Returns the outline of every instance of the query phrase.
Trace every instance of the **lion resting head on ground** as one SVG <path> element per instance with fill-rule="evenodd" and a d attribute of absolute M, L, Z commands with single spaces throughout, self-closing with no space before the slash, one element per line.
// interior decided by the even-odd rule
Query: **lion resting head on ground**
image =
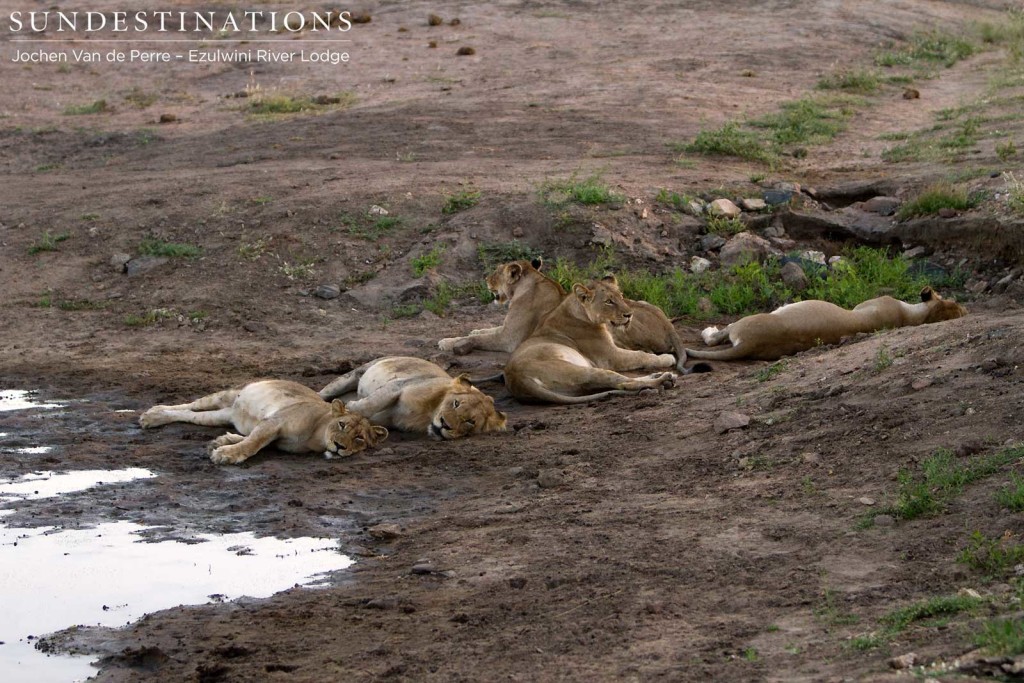
<path fill-rule="evenodd" d="M 747 316 L 722 329 L 710 327 L 701 332 L 706 345 L 715 346 L 729 340 L 732 345 L 724 349 L 686 350 L 689 357 L 712 360 L 775 360 L 819 345 L 836 343 L 846 336 L 906 326 L 913 326 L 955 319 L 966 315 L 966 309 L 955 301 L 943 298 L 929 286 L 921 290 L 921 303 L 911 304 L 886 296 L 865 301 L 849 311 L 829 302 L 817 300 L 803 301 L 783 306 L 770 313 Z"/>
<path fill-rule="evenodd" d="M 532 261 L 514 261 L 500 265 L 487 278 L 487 285 L 497 304 L 507 304 L 509 309 L 501 326 L 470 331 L 469 336 L 441 339 L 438 344 L 440 349 L 462 355 L 479 350 L 512 352 L 538 328 L 545 317 L 557 307 L 567 294 L 559 283 L 541 272 L 542 262 L 539 258 Z M 611 330 L 615 343 L 622 348 L 646 351 L 657 354 L 673 353 L 677 358 L 676 371 L 687 375 L 685 350 L 677 331 L 661 309 L 647 302 L 624 299 L 634 312 L 628 325 L 613 326 Z"/>
<path fill-rule="evenodd" d="M 575 284 L 571 292 L 544 320 L 535 332 L 513 352 L 504 370 L 505 382 L 512 394 L 519 400 L 558 403 L 581 403 L 612 395 L 633 394 L 646 389 L 658 389 L 674 384 L 674 375 L 670 372 L 661 372 L 639 378 L 630 378 L 618 372 L 646 368 L 672 368 L 676 361 L 674 356 L 620 348 L 614 342 L 609 328 L 627 327 L 633 318 L 633 309 L 619 290 L 614 276 L 585 285 Z"/>
<path fill-rule="evenodd" d="M 540 258 L 532 261 L 521 260 L 500 265 L 487 278 L 487 286 L 497 304 L 509 306 L 502 326 L 473 330 L 468 336 L 441 339 L 438 344 L 440 349 L 462 355 L 474 350 L 501 351 L 510 353 L 537 328 L 543 318 L 561 302 L 566 293 L 559 283 L 540 272 L 542 264 Z"/>
<path fill-rule="evenodd" d="M 432 438 L 450 440 L 484 432 L 505 431 L 507 422 L 506 414 L 496 410 L 493 399 L 470 384 L 466 376 L 452 378 L 440 367 L 426 360 L 410 357 L 386 357 L 369 362 L 330 383 L 319 392 L 320 397 L 328 399 L 355 391 L 358 398 L 346 404 L 349 410 L 367 416 L 371 421 L 404 431 L 425 432 Z"/>
<path fill-rule="evenodd" d="M 240 464 L 271 443 L 287 453 L 322 452 L 326 458 L 352 455 L 381 442 L 389 436 L 386 428 L 372 425 L 364 416 L 347 410 L 341 401 L 325 402 L 312 390 L 298 383 L 282 380 L 265 380 L 248 384 L 240 389 L 232 389 L 205 396 L 190 403 L 170 406 L 159 405 L 149 409 L 140 418 L 141 427 L 152 428 L 175 422 L 181 422 L 209 426 L 234 426 L 238 433 L 227 433 L 210 443 L 211 460 L 218 464 Z"/>

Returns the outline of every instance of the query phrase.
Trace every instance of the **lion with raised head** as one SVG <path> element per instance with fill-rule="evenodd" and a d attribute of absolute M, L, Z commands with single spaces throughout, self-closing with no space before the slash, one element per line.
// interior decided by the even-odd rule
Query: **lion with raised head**
<path fill-rule="evenodd" d="M 774 360 L 824 344 L 834 344 L 851 335 L 907 326 L 914 326 L 959 318 L 967 314 L 965 307 L 950 299 L 944 299 L 929 286 L 921 290 L 921 303 L 910 304 L 886 295 L 865 301 L 850 310 L 822 300 L 808 300 L 785 305 L 772 312 L 748 316 L 721 329 L 710 327 L 701 332 L 707 346 L 715 346 L 730 340 L 732 346 L 722 349 L 685 350 L 690 357 L 712 360 Z"/>
<path fill-rule="evenodd" d="M 619 372 L 649 368 L 672 368 L 677 360 L 670 354 L 655 354 L 621 348 L 614 343 L 609 327 L 628 325 L 633 317 L 632 308 L 619 291 L 615 277 L 610 275 L 587 286 L 575 284 L 572 291 L 544 320 L 535 332 L 514 351 L 504 369 L 505 384 L 516 399 L 564 404 L 586 402 L 612 395 L 634 394 L 646 389 L 659 389 L 673 384 L 675 375 L 671 372 L 660 372 L 637 378 L 626 377 Z"/>
<path fill-rule="evenodd" d="M 506 414 L 496 410 L 493 399 L 470 384 L 465 374 L 453 378 L 437 365 L 422 359 L 410 357 L 385 357 L 365 364 L 330 383 L 319 392 L 320 397 L 328 399 L 355 391 L 358 398 L 346 404 L 349 410 L 367 416 L 371 421 L 403 431 L 426 432 L 431 438 L 449 440 L 485 432 L 505 431 L 507 422 Z"/>
<path fill-rule="evenodd" d="M 541 272 L 542 260 L 528 261 L 522 260 L 499 265 L 487 279 L 487 284 L 496 304 L 509 306 L 502 326 L 472 330 L 468 336 L 442 339 L 437 343 L 440 349 L 462 355 L 478 350 L 512 352 L 537 330 L 544 318 L 560 304 L 567 294 L 561 284 Z M 633 315 L 629 324 L 611 327 L 612 337 L 617 345 L 626 349 L 647 351 L 655 354 L 672 353 L 677 357 L 676 370 L 684 375 L 690 372 L 684 367 L 686 357 L 683 343 L 671 322 L 660 308 L 647 302 L 624 299 L 632 307 Z"/>
<path fill-rule="evenodd" d="M 141 415 L 140 423 L 143 428 L 152 428 L 175 422 L 182 422 L 207 426 L 234 426 L 238 433 L 229 432 L 211 442 L 209 447 L 211 459 L 216 464 L 240 464 L 268 445 L 274 444 L 280 450 L 293 453 L 322 452 L 326 458 L 352 455 L 387 439 L 387 428 L 372 425 L 365 417 L 351 411 L 339 400 L 328 403 L 321 399 L 315 391 L 298 383 L 284 380 L 265 380 L 251 383 L 239 389 L 226 390 L 200 398 L 187 404 L 154 406 Z"/>

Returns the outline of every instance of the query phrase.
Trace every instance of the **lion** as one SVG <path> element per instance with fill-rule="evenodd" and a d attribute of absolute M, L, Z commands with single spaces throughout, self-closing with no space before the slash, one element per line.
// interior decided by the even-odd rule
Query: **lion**
<path fill-rule="evenodd" d="M 616 372 L 649 368 L 671 368 L 677 363 L 674 356 L 620 348 L 614 343 L 609 327 L 629 325 L 633 314 L 632 309 L 620 292 L 615 276 L 610 275 L 588 285 L 574 284 L 572 291 L 544 320 L 536 331 L 513 352 L 503 372 L 507 388 L 518 399 L 562 404 L 583 403 L 608 396 L 634 394 L 644 390 L 673 386 L 675 375 L 671 372 L 661 372 L 638 378 L 631 378 Z"/>
<path fill-rule="evenodd" d="M 226 433 L 209 444 L 210 459 L 217 464 L 240 464 L 273 442 L 279 450 L 293 453 L 322 452 L 326 458 L 352 455 L 385 440 L 389 434 L 386 428 L 374 425 L 362 415 L 348 410 L 339 399 L 327 404 L 313 390 L 298 383 L 284 380 L 264 380 L 248 384 L 241 388 L 218 392 L 181 405 L 159 405 L 149 409 L 139 417 L 142 428 L 152 428 L 175 422 L 183 422 L 207 426 L 234 426 L 238 433 Z"/>
<path fill-rule="evenodd" d="M 493 273 L 487 277 L 487 285 L 498 305 L 509 305 L 502 326 L 473 330 L 467 336 L 441 339 L 438 343 L 439 349 L 464 355 L 476 350 L 512 352 L 538 329 L 544 318 L 558 306 L 568 294 L 560 283 L 541 272 L 542 262 L 539 258 L 531 261 L 521 260 L 499 265 Z M 646 351 L 656 354 L 673 353 L 677 359 L 675 370 L 682 374 L 688 374 L 684 345 L 671 322 L 660 308 L 645 301 L 627 299 L 626 303 L 632 308 L 633 316 L 628 324 L 613 327 L 611 331 L 615 344 L 625 349 Z"/>
<path fill-rule="evenodd" d="M 710 327 L 701 332 L 707 346 L 715 346 L 729 340 L 732 345 L 726 349 L 685 350 L 690 357 L 712 360 L 775 360 L 819 345 L 836 343 L 846 336 L 906 326 L 913 326 L 955 319 L 967 314 L 966 308 L 950 299 L 944 299 L 929 286 L 921 290 L 921 303 L 911 304 L 886 296 L 865 301 L 849 311 L 827 301 L 809 300 L 785 305 L 770 313 L 747 316 L 721 329 Z"/>
<path fill-rule="evenodd" d="M 386 357 L 369 362 L 333 381 L 319 392 L 319 396 L 327 400 L 356 390 L 358 399 L 348 403 L 348 410 L 367 416 L 372 421 L 403 431 L 425 431 L 433 439 L 449 440 L 486 432 L 505 431 L 507 423 L 507 415 L 495 409 L 494 400 L 469 383 L 465 374 L 453 378 L 437 365 L 422 359 L 410 357 Z"/>

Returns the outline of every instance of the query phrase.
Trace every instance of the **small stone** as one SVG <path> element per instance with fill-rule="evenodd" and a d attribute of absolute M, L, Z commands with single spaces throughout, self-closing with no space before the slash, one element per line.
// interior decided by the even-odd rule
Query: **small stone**
<path fill-rule="evenodd" d="M 858 502 L 863 505 L 870 506 L 874 506 L 876 501 L 872 498 L 864 496 L 858 499 Z"/>
<path fill-rule="evenodd" d="M 466 56 L 475 55 L 476 51 L 474 47 L 468 46 L 462 46 L 457 50 L 456 54 L 459 56 Z"/>
<path fill-rule="evenodd" d="M 967 285 L 967 289 L 974 294 L 981 294 L 985 292 L 989 287 L 989 283 L 985 280 L 979 279 Z"/>
<path fill-rule="evenodd" d="M 376 205 L 372 205 L 368 211 L 369 215 L 380 216 L 388 216 L 390 211 L 380 206 Z"/>
<path fill-rule="evenodd" d="M 786 235 L 784 228 L 781 226 L 768 226 L 762 233 L 764 237 L 772 239 L 773 238 L 775 239 L 784 238 Z"/>
<path fill-rule="evenodd" d="M 713 200 L 708 207 L 708 212 L 710 215 L 728 218 L 736 218 L 742 213 L 741 209 L 735 205 L 732 201 L 724 198 Z"/>
<path fill-rule="evenodd" d="M 128 263 L 131 259 L 130 255 L 125 253 L 116 253 L 111 256 L 110 263 L 111 267 L 118 273 L 124 273 Z"/>
<path fill-rule="evenodd" d="M 938 214 L 942 218 L 952 218 L 957 216 L 958 212 L 954 209 L 950 207 L 943 207 L 939 209 Z"/>
<path fill-rule="evenodd" d="M 820 463 L 821 459 L 819 454 L 812 452 L 806 452 L 801 455 L 801 459 L 808 464 L 812 464 L 816 465 Z"/>
<path fill-rule="evenodd" d="M 984 446 L 981 440 L 971 439 L 958 444 L 954 451 L 956 456 L 962 458 L 974 455 L 984 450 Z"/>
<path fill-rule="evenodd" d="M 159 116 L 158 123 L 163 124 L 173 123 L 178 120 L 175 114 L 168 113 L 164 113 Z"/>
<path fill-rule="evenodd" d="M 537 478 L 537 482 L 540 487 L 545 489 L 557 487 L 565 483 L 565 476 L 560 470 L 554 469 L 546 469 L 540 471 Z"/>
<path fill-rule="evenodd" d="M 684 212 L 697 217 L 702 216 L 705 210 L 705 205 L 701 199 L 691 199 L 683 207 Z"/>
<path fill-rule="evenodd" d="M 761 262 L 771 255 L 779 255 L 778 251 L 768 241 L 763 238 L 748 232 L 741 232 L 730 239 L 721 249 L 719 255 L 723 266 L 733 266 L 751 262 Z"/>
<path fill-rule="evenodd" d="M 794 195 L 794 191 L 775 189 L 777 190 L 768 190 L 763 193 L 763 197 L 767 205 L 774 206 L 789 204 L 792 200 Z"/>
<path fill-rule="evenodd" d="M 828 266 L 833 267 L 837 264 L 841 263 L 843 260 L 842 256 L 838 255 L 833 256 L 828 258 Z"/>
<path fill-rule="evenodd" d="M 909 669 L 917 663 L 917 655 L 914 653 L 906 653 L 906 654 L 894 657 L 887 662 L 892 669 L 901 670 Z"/>
<path fill-rule="evenodd" d="M 394 448 L 388 447 L 377 449 L 373 452 L 377 456 L 389 456 L 394 454 L 395 452 Z"/>
<path fill-rule="evenodd" d="M 920 257 L 926 255 L 928 250 L 925 246 L 919 246 L 907 250 L 903 252 L 903 257 L 907 259 L 912 259 Z"/>
<path fill-rule="evenodd" d="M 968 597 L 977 599 L 981 599 L 982 596 L 977 590 L 969 588 L 962 588 L 957 591 L 957 595 L 963 597 Z"/>
<path fill-rule="evenodd" d="M 879 514 L 874 517 L 873 520 L 876 527 L 890 527 L 894 526 L 895 522 L 895 518 L 893 516 L 886 514 Z"/>
<path fill-rule="evenodd" d="M 374 525 L 367 530 L 371 537 L 378 540 L 389 540 L 397 538 L 403 535 L 400 525 L 390 523 Z"/>
<path fill-rule="evenodd" d="M 443 18 L 436 14 L 428 14 L 428 26 L 438 26 L 443 24 Z"/>
<path fill-rule="evenodd" d="M 795 182 L 790 182 L 783 181 L 775 183 L 774 189 L 784 191 L 788 191 L 797 194 L 801 192 L 801 188 L 800 184 Z"/>
<path fill-rule="evenodd" d="M 732 430 L 744 428 L 748 426 L 750 422 L 750 417 L 744 414 L 730 411 L 726 411 L 719 414 L 719 416 L 714 420 L 713 427 L 718 434 L 722 434 Z"/>
<path fill-rule="evenodd" d="M 702 251 L 709 252 L 717 250 L 724 246 L 728 241 L 720 235 L 710 233 L 701 237 L 700 242 L 700 247 Z"/>
<path fill-rule="evenodd" d="M 767 208 L 767 204 L 763 198 L 743 198 L 740 203 L 741 208 L 746 211 L 761 211 Z"/>
<path fill-rule="evenodd" d="M 129 260 L 125 266 L 125 270 L 129 276 L 137 275 L 146 272 L 169 262 L 169 259 L 165 257 L 147 256 L 143 256 Z"/>
<path fill-rule="evenodd" d="M 860 204 L 859 208 L 863 211 L 884 216 L 890 216 L 895 214 L 901 203 L 898 198 L 886 196 L 876 196 Z"/>
<path fill-rule="evenodd" d="M 419 563 L 412 566 L 410 573 L 417 575 L 425 575 L 435 573 L 437 570 L 433 564 L 427 563 Z"/>
<path fill-rule="evenodd" d="M 922 390 L 932 385 L 933 379 L 926 377 L 916 379 L 911 382 L 911 388 L 916 391 Z"/>
<path fill-rule="evenodd" d="M 312 100 L 314 104 L 321 106 L 340 104 L 341 102 L 341 97 L 336 95 L 326 95 L 322 94 L 315 96 Z"/>
<path fill-rule="evenodd" d="M 695 274 L 703 273 L 711 267 L 712 263 L 708 259 L 698 256 L 693 256 L 690 262 L 690 270 Z"/>
<path fill-rule="evenodd" d="M 783 283 L 793 291 L 799 293 L 807 289 L 809 282 L 805 273 L 798 263 L 790 261 L 781 268 L 780 275 Z"/>
<path fill-rule="evenodd" d="M 515 227 L 512 232 L 512 236 L 515 238 L 519 238 L 523 237 L 524 233 L 522 227 Z"/>
<path fill-rule="evenodd" d="M 318 298 L 329 300 L 339 297 L 342 289 L 337 285 L 323 284 L 318 286 L 314 292 L 314 295 Z"/>
<path fill-rule="evenodd" d="M 826 257 L 823 252 L 814 250 L 806 250 L 801 252 L 799 256 L 802 259 L 821 265 L 826 265 Z"/>
<path fill-rule="evenodd" d="M 902 94 L 903 99 L 920 99 L 920 93 L 917 89 L 910 87 L 906 87 Z"/>

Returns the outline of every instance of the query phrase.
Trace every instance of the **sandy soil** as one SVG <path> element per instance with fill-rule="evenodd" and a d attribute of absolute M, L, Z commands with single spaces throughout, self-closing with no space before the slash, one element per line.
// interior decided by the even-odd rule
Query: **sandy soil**
<path fill-rule="evenodd" d="M 352 28 L 349 65 L 13 65 L 11 36 L 0 37 L 4 94 L 0 99 L 0 275 L 4 324 L 0 340 L 0 388 L 39 389 L 43 398 L 84 400 L 55 420 L 4 416 L 7 446 L 55 444 L 45 455 L 3 453 L 0 477 L 41 469 L 150 468 L 160 476 L 119 489 L 114 507 L 87 493 L 19 504 L 5 524 L 68 526 L 124 519 L 168 529 L 337 537 L 358 562 L 326 588 L 289 590 L 267 600 L 170 609 L 120 630 L 76 629 L 49 642 L 105 657 L 98 680 L 298 681 L 349 680 L 886 680 L 889 656 L 914 650 L 924 661 L 950 661 L 973 648 L 968 624 L 911 628 L 885 648 L 861 652 L 847 645 L 895 607 L 964 588 L 1004 593 L 955 561 L 970 532 L 1024 532 L 1019 517 L 1000 510 L 991 497 L 1006 475 L 975 485 L 943 515 L 862 531 L 856 525 L 869 507 L 893 501 L 896 472 L 943 448 L 983 454 L 1021 440 L 1024 321 L 1013 295 L 972 299 L 970 317 L 939 325 L 893 331 L 802 354 L 767 382 L 757 376 L 764 363 L 715 364 L 715 373 L 687 376 L 666 394 L 573 407 L 520 406 L 499 386 L 486 387 L 510 417 L 511 431 L 448 444 L 396 433 L 383 450 L 340 461 L 267 452 L 237 468 L 212 465 L 203 448 L 216 431 L 179 424 L 143 434 L 135 413 L 157 403 L 182 401 L 257 377 L 292 378 L 318 388 L 355 364 L 383 354 L 417 355 L 481 376 L 500 368 L 499 353 L 456 357 L 437 351 L 436 339 L 499 321 L 498 310 L 462 301 L 445 315 L 394 319 L 394 305 L 418 294 L 409 261 L 442 243 L 448 247 L 436 277 L 467 284 L 483 277 L 476 246 L 516 238 L 554 257 L 590 258 L 593 221 L 634 233 L 655 252 L 624 249 L 622 256 L 659 268 L 690 260 L 694 237 L 650 204 L 659 187 L 695 193 L 746 181 L 756 167 L 726 158 L 679 166 L 671 145 L 730 118 L 760 114 L 805 93 L 838 65 L 870 62 L 872 50 L 919 28 L 998 16 L 1001 3 L 909 2 L 631 3 L 628 9 L 600 2 L 367 3 L 373 21 Z M 927 126 L 936 112 L 979 95 L 995 57 L 986 52 L 923 82 L 919 100 L 883 96 L 836 140 L 769 176 L 821 187 L 888 176 L 908 185 L 946 169 L 881 164 L 878 134 Z M 630 199 L 623 206 L 559 216 L 539 201 L 536 190 L 547 179 L 596 172 Z M 296 95 L 355 93 L 353 106 L 266 120 L 246 114 L 245 88 Z M 175 259 L 130 276 L 110 265 L 115 253 L 137 256 L 146 237 L 201 246 L 200 259 Z M 398 230 L 369 240 L 350 230 L 375 203 L 402 219 Z M 482 202 L 464 213 L 442 214 L 445 195 L 469 188 L 481 190 Z M 719 434 L 712 423 L 725 410 L 749 415 L 749 427 Z M 109 104 L 102 114 L 70 116 L 64 110 L 102 98 Z M 381 522 L 400 524 L 402 536 L 382 542 L 367 531 Z M 52 251 L 29 253 L 45 234 L 69 236 Z M 311 295 L 324 282 L 350 290 L 330 301 Z M 148 327 L 124 322 L 158 309 L 167 314 Z M 697 321 L 679 322 L 684 337 L 699 344 Z M 299 50 L 310 36 L 274 38 Z M 427 26 L 429 12 L 461 23 Z M 876 367 L 883 346 L 893 365 Z"/>

